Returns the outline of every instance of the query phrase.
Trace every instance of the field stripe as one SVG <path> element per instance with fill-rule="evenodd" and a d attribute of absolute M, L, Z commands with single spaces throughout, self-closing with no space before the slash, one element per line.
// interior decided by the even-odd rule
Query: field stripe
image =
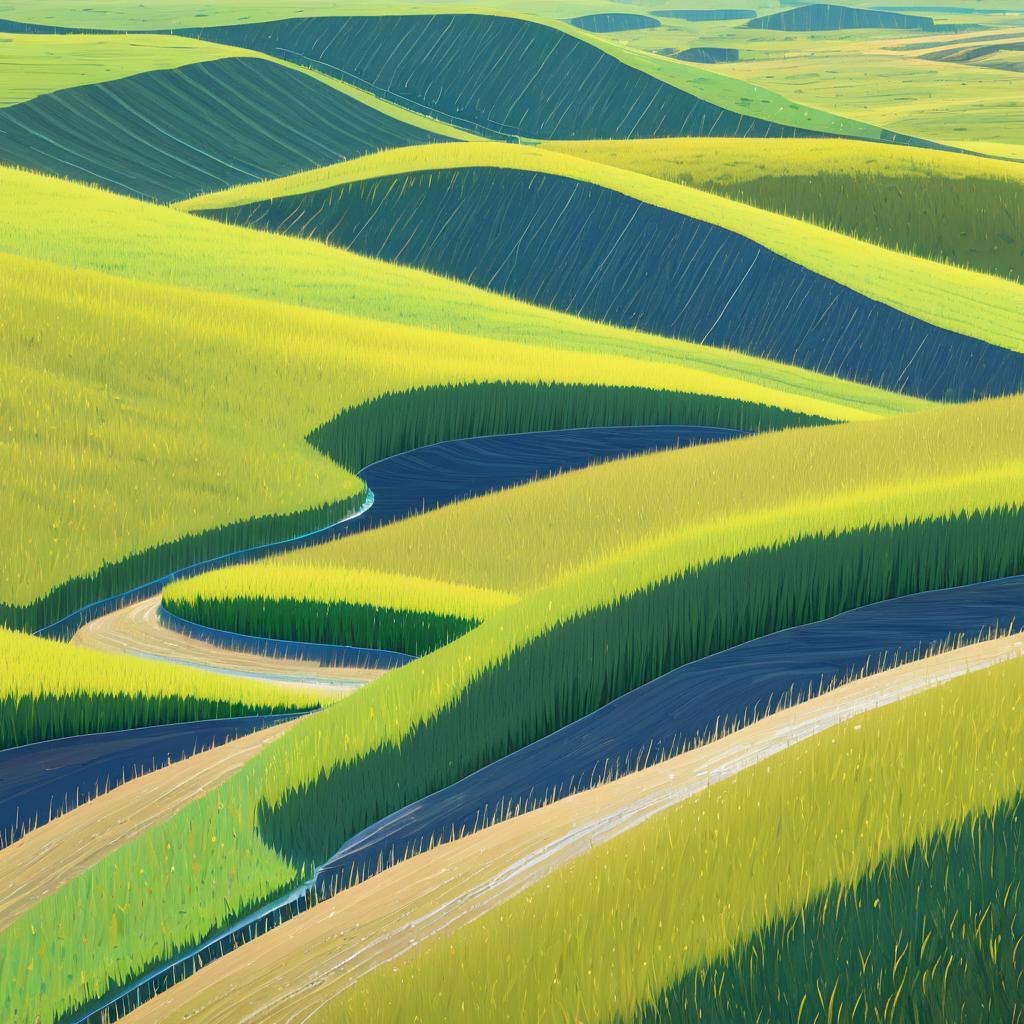
<path fill-rule="evenodd" d="M 293 720 L 250 734 L 132 780 L 33 831 L 0 852 L 0 931 L 4 930 L 33 905 L 97 863 L 112 850 L 174 815 L 180 808 L 219 785 L 294 725 Z"/>
<path fill-rule="evenodd" d="M 531 886 L 563 864 L 715 784 L 802 741 L 853 718 L 961 676 L 1024 655 L 1024 639 L 1019 634 L 976 644 L 870 676 L 770 717 L 705 746 L 599 788 L 582 793 L 412 858 L 329 900 L 214 963 L 130 1014 L 130 1024 L 187 1019 L 194 1024 L 237 1024 L 272 1019 L 279 1024 L 302 1021 L 371 971 L 417 950 L 420 946 L 469 922 Z"/>

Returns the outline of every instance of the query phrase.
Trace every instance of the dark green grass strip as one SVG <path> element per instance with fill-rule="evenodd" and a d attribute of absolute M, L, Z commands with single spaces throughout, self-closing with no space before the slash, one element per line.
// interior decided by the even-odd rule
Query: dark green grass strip
<path fill-rule="evenodd" d="M 362 467 L 390 455 L 449 439 L 569 428 L 674 424 L 730 428 L 754 432 L 824 424 L 821 418 L 740 400 L 631 387 L 512 382 L 423 387 L 386 395 L 348 410 L 314 430 L 308 438 L 318 450 L 348 468 Z"/>
<path fill-rule="evenodd" d="M 182 30 L 183 34 L 280 56 L 368 88 L 386 98 L 482 133 L 546 139 L 622 138 L 698 136 L 768 137 L 820 137 L 822 133 L 795 128 L 730 111 L 677 89 L 627 65 L 585 41 L 553 27 L 508 17 L 474 14 L 293 18 L 257 24 Z M 879 131 L 877 138 L 910 142 L 908 137 Z"/>
<path fill-rule="evenodd" d="M 722 959 L 677 979 L 632 1019 L 638 1024 L 734 1024 L 739 1021 L 814 1024 L 896 1022 L 972 1024 L 983 1021 L 1018 1022 L 1024 1019 L 1024 872 L 1020 854 L 1024 846 L 1024 810 L 1019 796 L 990 813 L 971 816 L 948 833 L 934 835 L 905 854 L 885 861 L 848 888 L 834 887 L 787 918 L 772 923 Z"/>
<path fill-rule="evenodd" d="M 240 597 L 223 599 L 198 597 L 187 601 L 176 601 L 164 596 L 163 603 L 167 610 L 190 622 L 249 636 L 306 643 L 340 645 L 390 651 L 419 656 L 444 645 L 473 628 L 479 621 L 454 615 L 387 608 L 346 601 L 331 602 L 285 598 Z"/>
<path fill-rule="evenodd" d="M 204 213 L 232 223 L 310 238 L 453 277 L 481 287 L 597 321 L 730 348 L 866 384 L 937 400 L 961 401 L 1024 389 L 1024 355 L 935 325 L 873 299 L 778 254 L 743 235 L 699 219 L 675 213 L 588 182 L 558 175 L 491 167 L 465 167 L 386 176 Z"/>
<path fill-rule="evenodd" d="M 257 57 L 219 59 L 174 69 L 152 71 L 108 82 L 60 90 L 0 110 L 0 162 L 96 184 L 114 191 L 167 202 L 233 185 L 279 176 L 397 146 L 444 141 L 441 137 L 397 120 L 300 72 Z"/>
<path fill-rule="evenodd" d="M 929 259 L 942 261 L 1024 282 L 1024 183 L 980 178 L 953 179 L 920 175 L 909 176 L 823 172 L 813 175 L 766 176 L 732 184 L 699 183 L 699 187 L 772 211 L 804 219 L 827 228 Z M 692 184 L 685 175 L 679 180 Z"/>
<path fill-rule="evenodd" d="M 500 383 L 429 387 L 391 394 L 348 410 L 310 433 L 309 440 L 318 450 L 353 472 L 379 459 L 423 445 L 460 437 L 577 427 L 682 424 L 729 427 L 754 431 L 823 423 L 819 418 L 734 400 L 625 387 Z M 95 573 L 68 580 L 28 606 L 0 605 L 0 625 L 33 632 L 55 623 L 92 602 L 105 600 L 196 563 L 261 544 L 274 543 L 331 525 L 358 507 L 364 498 L 361 494 L 351 499 L 292 514 L 257 518 L 220 527 L 165 543 L 103 565 Z"/>
<path fill-rule="evenodd" d="M 783 628 L 812 622 L 860 605 L 930 589 L 966 584 L 1019 573 L 1024 569 L 1024 519 L 1016 508 L 809 538 L 712 564 L 541 632 L 536 639 L 495 666 L 481 670 L 460 698 L 415 729 L 398 747 L 381 748 L 351 764 L 336 768 L 288 796 L 277 808 L 262 807 L 260 822 L 269 842 L 300 865 L 322 864 L 350 837 L 382 817 L 591 712 L 624 693 L 684 663 Z"/>
<path fill-rule="evenodd" d="M 0 605 L 0 625 L 33 632 L 52 625 L 92 602 L 103 601 L 193 564 L 251 547 L 280 541 L 326 527 L 342 518 L 363 503 L 364 495 L 360 494 L 351 499 L 291 514 L 263 517 L 230 524 L 152 547 L 101 567 L 96 573 L 68 580 L 37 601 L 27 606 Z M 79 627 L 72 624 L 68 636 Z"/>
<path fill-rule="evenodd" d="M 156 696 L 141 694 L 112 692 L 103 694 L 81 693 L 43 694 L 26 697 L 0 697 L 0 750 L 36 742 L 95 733 L 258 714 L 276 714 L 294 711 L 295 705 L 287 703 L 206 699 L 189 696 Z"/>

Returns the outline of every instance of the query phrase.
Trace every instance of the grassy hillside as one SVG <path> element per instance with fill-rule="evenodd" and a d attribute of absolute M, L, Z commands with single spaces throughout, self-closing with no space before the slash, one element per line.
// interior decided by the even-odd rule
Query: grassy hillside
<path fill-rule="evenodd" d="M 297 70 L 256 58 L 224 58 L 58 91 L 0 110 L 0 160 L 27 168 L 66 176 L 144 198 L 167 202 L 227 185 L 263 179 L 390 147 L 441 140 L 440 136 L 399 121 Z"/>
<path fill-rule="evenodd" d="M 588 160 L 605 163 L 710 191 L 839 231 L 892 249 L 1020 281 L 1024 275 L 1024 166 L 977 157 L 843 140 L 720 140 L 681 139 L 598 142 L 552 142 L 544 145 Z"/>
<path fill-rule="evenodd" d="M 183 204 L 185 208 L 236 223 L 313 237 L 428 269 L 594 319 L 740 349 L 769 358 L 924 397 L 960 400 L 1024 387 L 1024 360 L 1015 323 L 1024 307 L 1024 291 L 1017 285 L 908 258 L 785 218 L 642 175 L 549 152 L 481 143 L 459 146 L 417 147 L 208 196 Z M 974 303 L 974 315 L 966 317 L 966 302 Z"/>
<path fill-rule="evenodd" d="M 95 84 L 152 71 L 178 68 L 235 54 L 233 49 L 182 37 L 110 35 L 21 35 L 0 33 L 0 51 L 5 59 L 0 64 L 0 108 L 23 102 L 53 91 Z"/>
<path fill-rule="evenodd" d="M 933 19 L 922 15 L 873 10 L 827 3 L 816 3 L 801 6 L 753 19 L 747 24 L 747 28 L 789 32 L 843 31 L 852 29 L 933 30 L 935 26 Z"/>
<path fill-rule="evenodd" d="M 187 30 L 201 38 L 269 53 L 287 53 L 288 57 L 475 132 L 501 137 L 550 138 L 609 138 L 686 136 L 793 137 L 828 130 L 879 138 L 878 130 L 807 111 L 798 125 L 791 115 L 777 120 L 741 113 L 727 79 L 721 84 L 730 101 L 715 102 L 713 89 L 687 90 L 682 74 L 675 80 L 661 78 L 658 64 L 595 41 L 579 32 L 519 18 L 467 13 L 452 14 L 334 18 L 294 18 L 260 24 Z"/>
<path fill-rule="evenodd" d="M 851 389 L 821 377 L 780 373 L 769 364 L 724 355 L 717 365 L 704 351 L 558 317 L 466 289 L 438 289 L 429 277 L 404 273 L 326 248 L 228 228 L 77 186 L 6 171 L 12 194 L 77 210 L 73 236 L 50 205 L 55 251 L 32 225 L 33 203 L 4 205 L 17 230 L 4 232 L 4 244 L 110 269 L 108 259 L 151 278 L 183 280 L 190 288 L 138 282 L 5 256 L 4 333 L 5 396 L 13 438 L 11 484 L 2 494 L 9 561 L 1 598 L 10 617 L 75 578 L 82 582 L 55 595 L 49 618 L 200 557 L 326 524 L 361 498 L 361 483 L 305 442 L 307 434 L 348 407 L 424 385 L 507 380 L 623 385 L 740 400 L 833 419 L 875 415 L 907 405 L 880 392 Z M 402 321 L 419 304 L 428 323 L 432 300 L 439 326 L 502 325 L 499 338 L 427 329 L 218 294 L 195 285 L 261 294 L 270 281 L 274 298 L 342 305 Z M 44 462 L 54 469 L 45 480 L 30 468 Z M 18 218 L 25 217 L 24 236 L 33 244 L 19 245 Z M 100 568 L 135 555 L 122 571 Z M 227 533 L 208 532 L 234 523 Z"/>
<path fill-rule="evenodd" d="M 318 696 L 301 687 L 290 687 L 129 658 L 120 658 L 32 637 L 0 628 L 0 749 L 72 735 L 252 714 L 270 714 L 310 708 L 338 699 L 325 690 Z"/>
<path fill-rule="evenodd" d="M 858 419 L 926 407 L 918 400 L 726 351 L 659 338 L 584 321 L 410 269 L 398 267 L 316 243 L 230 227 L 70 183 L 0 168 L 0 185 L 11 202 L 0 205 L 0 250 L 77 268 L 99 270 L 134 279 L 216 294 L 228 294 L 320 309 L 397 325 L 409 325 L 505 342 L 533 344 L 561 351 L 618 356 L 687 369 L 692 394 L 725 394 L 830 419 Z"/>
<path fill-rule="evenodd" d="M 677 664 L 749 637 L 879 597 L 1021 570 L 1019 504 L 1024 472 L 1012 429 L 1020 415 L 1020 398 L 867 423 L 777 434 L 602 466 L 563 479 L 596 487 L 597 500 L 566 503 L 567 510 L 603 507 L 613 472 L 635 500 L 635 468 L 660 463 L 659 483 L 674 481 L 687 509 L 706 499 L 706 508 L 681 521 L 673 494 L 662 490 L 634 508 L 670 507 L 671 530 L 659 536 L 654 521 L 621 549 L 530 593 L 448 646 L 392 673 L 294 729 L 223 788 L 119 851 L 42 903 L 0 936 L 0 1006 L 31 1006 L 44 1017 L 107 989 L 111 976 L 128 977 L 294 882 L 301 864 L 332 854 L 342 840 L 386 813 L 579 716 L 660 670 L 661 662 Z M 45 937 L 49 975 L 71 979 L 54 987 L 25 969 L 38 946 L 22 941 L 32 928 Z M 685 634 L 669 627 L 697 603 L 707 614 L 688 619 Z M 149 892 L 131 882 L 142 871 L 162 882 Z M 56 921 L 81 921 L 74 931 L 57 938 Z M 608 518 L 596 536 L 618 529 Z M 117 937 L 110 935 L 111 915 L 119 917 Z M 985 514 L 944 518 L 958 510 Z"/>
<path fill-rule="evenodd" d="M 873 46 L 838 56 L 819 46 L 795 48 L 790 46 L 785 55 L 718 66 L 716 70 L 746 84 L 774 90 L 801 104 L 828 109 L 844 115 L 883 125 L 889 129 L 970 149 L 987 149 L 988 144 L 1019 147 L 1024 131 L 1024 109 L 1020 105 L 1020 75 L 1013 72 L 917 58 L 912 53 L 885 51 Z M 1018 160 L 1020 152 L 1010 152 Z"/>
<path fill-rule="evenodd" d="M 689 545 L 681 566 L 713 559 L 742 550 L 768 542 L 782 522 L 796 523 L 819 495 L 823 510 L 829 506 L 825 495 L 845 496 L 833 511 L 857 518 L 879 498 L 871 485 L 879 474 L 901 473 L 905 515 L 913 515 L 918 487 L 902 452 L 881 460 L 876 453 L 896 424 L 882 423 L 863 428 L 860 439 L 839 454 L 835 432 L 810 431 L 631 460 L 471 500 L 305 551 L 282 555 L 253 566 L 231 567 L 173 585 L 164 597 L 175 612 L 195 621 L 252 634 L 290 637 L 299 625 L 312 630 L 318 615 L 358 631 L 379 629 L 368 606 L 376 605 L 385 622 L 394 608 L 481 620 L 501 611 L 516 595 L 521 598 L 593 566 L 636 564 L 629 572 L 652 571 L 672 537 Z M 750 464 L 786 446 L 787 472 L 754 471 Z M 898 429 L 910 429 L 916 453 L 925 456 L 916 422 L 910 421 Z M 303 624 L 294 604 L 306 597 L 312 621 Z M 805 532 L 832 529 L 839 522 L 826 516 Z M 936 515 L 952 512 L 956 505 L 931 508 Z M 658 538 L 659 556 L 646 538 Z M 367 572 L 375 574 L 372 588 L 364 580 Z M 636 493 L 646 495 L 642 508 L 636 504 Z M 678 522 L 679 508 L 686 508 L 685 523 Z M 759 508 L 765 524 L 754 526 Z M 965 473 L 971 454 L 963 450 Z M 353 641 L 365 645 L 372 633 Z M 1012 483 L 1006 497 L 1016 502 Z M 1003 416 L 1018 406 L 1003 405 Z M 838 433 L 855 437 L 849 427 Z M 766 506 L 779 509 L 777 518 Z"/>
<path fill-rule="evenodd" d="M 318 1023 L 419 1018 L 450 1021 L 567 1019 L 656 1021 L 765 1019 L 814 1021 L 888 1019 L 969 1020 L 990 1015 L 1008 1020 L 1021 992 L 1020 972 L 1011 952 L 1019 938 L 1020 901 L 1015 852 L 1020 832 L 1020 662 L 974 674 L 867 715 L 790 748 L 600 846 L 478 920 L 373 973 L 313 1018 Z"/>

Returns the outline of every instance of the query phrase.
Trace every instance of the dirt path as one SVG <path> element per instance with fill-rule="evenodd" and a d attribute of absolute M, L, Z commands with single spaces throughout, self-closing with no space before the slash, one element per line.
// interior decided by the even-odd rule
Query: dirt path
<path fill-rule="evenodd" d="M 473 919 L 525 889 L 571 859 L 743 769 L 850 718 L 973 671 L 1024 655 L 1024 637 L 1018 635 L 979 643 L 855 681 L 714 742 L 607 785 L 574 796 L 415 857 L 322 904 L 217 961 L 129 1015 L 130 1024 L 187 1020 L 192 1024 L 299 1024 L 368 972 Z"/>
<path fill-rule="evenodd" d="M 165 820 L 187 804 L 219 785 L 295 723 L 290 721 L 245 736 L 132 780 L 36 829 L 0 852 L 0 932 L 31 906 L 101 860 L 114 849 Z"/>
<path fill-rule="evenodd" d="M 160 624 L 157 613 L 161 597 L 157 595 L 95 619 L 82 626 L 72 639 L 72 644 L 106 652 L 159 660 L 217 672 L 239 675 L 298 686 L 319 692 L 325 687 L 353 689 L 381 675 L 383 670 L 341 666 L 324 666 L 314 661 L 273 657 L 232 650 L 189 637 Z"/>

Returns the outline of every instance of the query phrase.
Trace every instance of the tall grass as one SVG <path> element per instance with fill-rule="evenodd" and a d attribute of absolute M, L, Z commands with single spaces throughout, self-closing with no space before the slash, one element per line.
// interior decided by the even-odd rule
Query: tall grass
<path fill-rule="evenodd" d="M 891 251 L 802 221 L 686 186 L 610 165 L 596 163 L 554 150 L 483 142 L 406 147 L 271 181 L 244 185 L 184 202 L 183 209 L 213 211 L 384 177 L 454 169 L 490 167 L 548 174 L 596 185 L 647 204 L 728 229 L 794 262 L 882 303 L 940 327 L 1016 351 L 1024 350 L 1018 327 L 1024 306 L 1024 288 L 1012 282 Z"/>
<path fill-rule="evenodd" d="M 499 385 L 483 383 L 414 388 L 400 394 L 385 394 L 362 405 L 349 408 L 311 433 L 308 440 L 319 450 L 344 466 L 362 467 L 391 454 L 456 437 L 471 437 L 539 430 L 557 430 L 585 426 L 624 426 L 666 424 L 727 427 L 754 432 L 825 423 L 825 419 L 777 407 L 729 398 L 623 386 L 591 387 L 551 383 L 524 385 L 511 382 Z"/>
<path fill-rule="evenodd" d="M 299 688 L 209 673 L 156 662 L 127 659 L 35 638 L 0 628 L 0 749 L 72 735 L 250 714 L 270 714 L 315 707 L 335 700 L 327 691 L 322 698 Z"/>
<path fill-rule="evenodd" d="M 1024 838 L 1024 810 L 1019 793 L 990 813 L 972 813 L 963 822 L 918 841 L 910 851 L 886 859 L 850 886 L 834 885 L 787 917 L 776 919 L 726 956 L 678 979 L 633 1018 L 638 1022 L 705 1021 L 714 1024 L 753 1019 L 798 1020 L 819 1024 L 838 1019 L 861 1022 L 902 1019 L 969 1023 L 982 1020 L 1020 1021 L 1024 996 L 1024 976 L 1019 960 L 1024 892 L 1019 855 Z"/>
<path fill-rule="evenodd" d="M 1024 470 L 1014 440 L 1024 409 L 1024 399 L 1013 398 L 881 421 L 775 433 L 620 460 L 461 502 L 324 545 L 272 559 L 260 567 L 261 593 L 273 596 L 273 573 L 277 568 L 307 566 L 322 571 L 361 569 L 450 582 L 523 595 L 561 580 L 570 588 L 574 574 L 622 565 L 625 573 L 656 575 L 657 550 L 664 550 L 663 572 L 670 576 L 684 567 L 816 529 L 847 528 L 873 521 L 895 523 L 977 507 L 1019 505 L 1024 494 L 1019 476 Z M 217 575 L 219 592 L 243 583 L 247 569 Z M 204 580 L 196 579 L 192 593 L 203 593 Z M 611 600 L 618 592 L 615 582 L 605 592 Z"/>
<path fill-rule="evenodd" d="M 214 628 L 275 639 L 376 648 L 419 655 L 436 648 L 473 628 L 487 615 L 515 601 L 514 595 L 456 583 L 355 569 L 324 570 L 316 566 L 257 564 L 241 575 L 226 569 L 205 575 L 198 586 L 195 580 L 178 582 L 166 588 L 161 598 L 164 608 L 182 618 Z"/>
<path fill-rule="evenodd" d="M 623 384 L 654 390 L 686 392 L 827 412 L 831 403 L 810 398 L 794 401 L 782 391 L 658 359 L 577 351 L 403 327 L 311 310 L 132 282 L 7 256 L 0 259 L 6 285 L 0 303 L 6 327 L 0 342 L 9 460 L 0 499 L 0 538 L 8 556 L 0 592 L 6 622 L 32 621 L 25 610 L 71 579 L 79 581 L 54 594 L 43 610 L 46 615 L 151 577 L 224 547 L 273 539 L 329 522 L 363 493 L 359 480 L 305 442 L 306 434 L 347 407 L 415 387 L 464 381 Z"/>
<path fill-rule="evenodd" d="M 319 1024 L 344 1020 L 522 1021 L 559 1019 L 601 1021 L 629 1019 L 682 978 L 685 997 L 698 994 L 711 1019 L 744 1019 L 739 1003 L 717 1004 L 723 990 L 757 994 L 753 1005 L 766 1019 L 835 1020 L 841 998 L 845 1019 L 864 1020 L 846 993 L 868 979 L 878 986 L 863 997 L 883 1010 L 877 1020 L 904 1019 L 894 1007 L 935 1006 L 942 999 L 944 962 L 921 951 L 929 931 L 936 949 L 953 946 L 951 968 L 979 972 L 953 981 L 966 996 L 1000 964 L 1009 967 L 1008 984 L 1020 975 L 1011 943 L 995 934 L 995 922 L 1009 920 L 1020 882 L 1010 834 L 1002 833 L 1008 807 L 1018 807 L 1024 734 L 1020 661 L 966 677 L 855 719 L 786 750 L 589 852 L 471 924 L 374 973 L 313 1018 Z M 827 960 L 830 950 L 854 953 L 836 906 L 863 900 L 861 887 L 838 903 L 827 895 L 858 885 L 869 871 L 898 879 L 902 864 L 940 867 L 942 850 L 953 850 L 965 840 L 969 848 L 954 864 L 969 868 L 969 878 L 948 877 L 932 895 L 919 886 L 902 904 L 873 904 L 861 914 L 878 941 L 878 961 Z M 811 963 L 780 962 L 784 994 L 760 986 L 771 979 L 774 936 L 802 927 L 822 936 L 823 947 Z M 952 935 L 933 935 L 944 922 L 926 921 L 928 903 L 963 886 L 979 896 L 966 919 L 948 918 Z M 728 975 L 715 963 L 708 980 L 693 974 L 735 949 L 740 962 Z M 918 847 L 940 855 L 936 865 L 926 865 Z M 800 980 L 811 988 L 800 1014 Z M 828 1013 L 833 980 L 841 991 Z M 782 1005 L 781 1018 L 770 1016 L 772 1005 Z M 985 906 L 998 916 L 987 923 Z"/>
<path fill-rule="evenodd" d="M 9 201 L 0 208 L 0 249 L 68 266 L 112 272 L 137 280 L 310 307 L 389 324 L 411 325 L 450 333 L 539 346 L 554 351 L 624 356 L 693 372 L 691 391 L 698 394 L 722 394 L 831 419 L 859 419 L 928 407 L 922 401 L 736 353 L 651 336 L 584 321 L 410 269 L 344 252 L 321 244 L 227 226 L 76 184 L 0 167 L 0 187 Z M 707 385 L 724 378 L 741 387 L 699 385 L 702 373 Z M 418 386 L 453 382 L 423 378 Z M 340 402 L 318 422 L 342 411 Z M 625 376 L 613 383 L 636 384 Z"/>
<path fill-rule="evenodd" d="M 965 155 L 842 140 L 727 140 L 678 139 L 599 142 L 552 142 L 544 146 L 601 163 L 606 163 L 710 191 L 904 252 L 1020 281 L 1024 278 L 1024 170 L 1021 165 Z"/>
<path fill-rule="evenodd" d="M 807 538 L 714 562 L 546 626 L 534 637 L 473 671 L 463 688 L 418 720 L 411 717 L 399 736 L 353 758 L 342 755 L 333 769 L 321 764 L 318 773 L 271 795 L 261 813 L 261 829 L 272 845 L 299 863 L 322 864 L 348 838 L 381 817 L 438 790 L 592 712 L 630 690 L 678 666 L 772 632 L 818 620 L 875 601 L 1024 572 L 1024 515 L 1019 511 L 920 521 L 899 527 L 869 528 Z M 677 749 L 769 711 L 788 694 L 752 707 L 725 693 L 706 699 L 702 718 L 689 734 L 678 736 L 665 749 Z M 496 633 L 509 628 L 505 617 L 496 615 L 480 629 Z M 330 818 L 308 813 L 311 807 L 334 807 Z M 292 750 L 281 748 L 281 761 L 288 764 Z"/>
<path fill-rule="evenodd" d="M 907 580 L 935 585 L 961 571 L 994 572 L 1022 536 L 1011 520 L 996 530 L 996 515 L 962 517 L 930 530 L 913 524 L 962 512 L 1019 506 L 1023 472 L 1011 425 L 1020 420 L 1020 398 L 891 419 L 878 424 L 856 424 L 771 434 L 719 446 L 717 471 L 702 448 L 632 459 L 638 473 L 659 471 L 658 481 L 676 477 L 689 500 L 681 505 L 671 490 L 653 519 L 635 517 L 609 531 L 633 534 L 634 541 L 606 551 L 576 549 L 576 568 L 560 576 L 533 569 L 535 583 L 502 569 L 526 594 L 519 602 L 489 616 L 478 628 L 297 725 L 224 786 L 121 849 L 41 903 L 0 936 L 0 1005 L 14 1022 L 25 1021 L 28 1007 L 46 1021 L 97 996 L 294 884 L 307 862 L 415 793 L 455 780 L 471 761 L 481 764 L 598 701 L 630 641 L 625 629 L 605 661 L 610 628 L 592 646 L 597 658 L 571 679 L 544 676 L 552 692 L 524 703 L 525 714 L 503 726 L 493 709 L 486 729 L 474 734 L 472 710 L 482 694 L 515 696 L 533 644 L 547 634 L 670 579 L 701 580 L 713 564 L 804 538 L 885 526 L 900 536 L 899 561 L 866 575 L 871 585 Z M 719 619 L 706 623 L 712 642 L 729 643 L 733 617 L 773 629 L 774 609 L 807 617 L 856 596 L 858 548 L 846 573 L 837 573 L 827 542 L 791 581 L 768 562 L 749 561 L 769 598 L 748 603 L 747 587 Z M 561 482 L 584 531 L 597 507 L 614 515 L 608 476 L 616 466 L 601 466 L 530 486 L 539 490 Z M 719 524 L 679 513 L 693 507 L 718 512 Z M 430 776 L 415 779 L 428 753 Z M 1006 750 L 997 736 L 984 749 Z M 660 502 L 635 502 L 634 506 L 659 509 Z M 554 533 L 569 544 L 571 532 Z M 451 731 L 461 716 L 466 728 Z"/>

